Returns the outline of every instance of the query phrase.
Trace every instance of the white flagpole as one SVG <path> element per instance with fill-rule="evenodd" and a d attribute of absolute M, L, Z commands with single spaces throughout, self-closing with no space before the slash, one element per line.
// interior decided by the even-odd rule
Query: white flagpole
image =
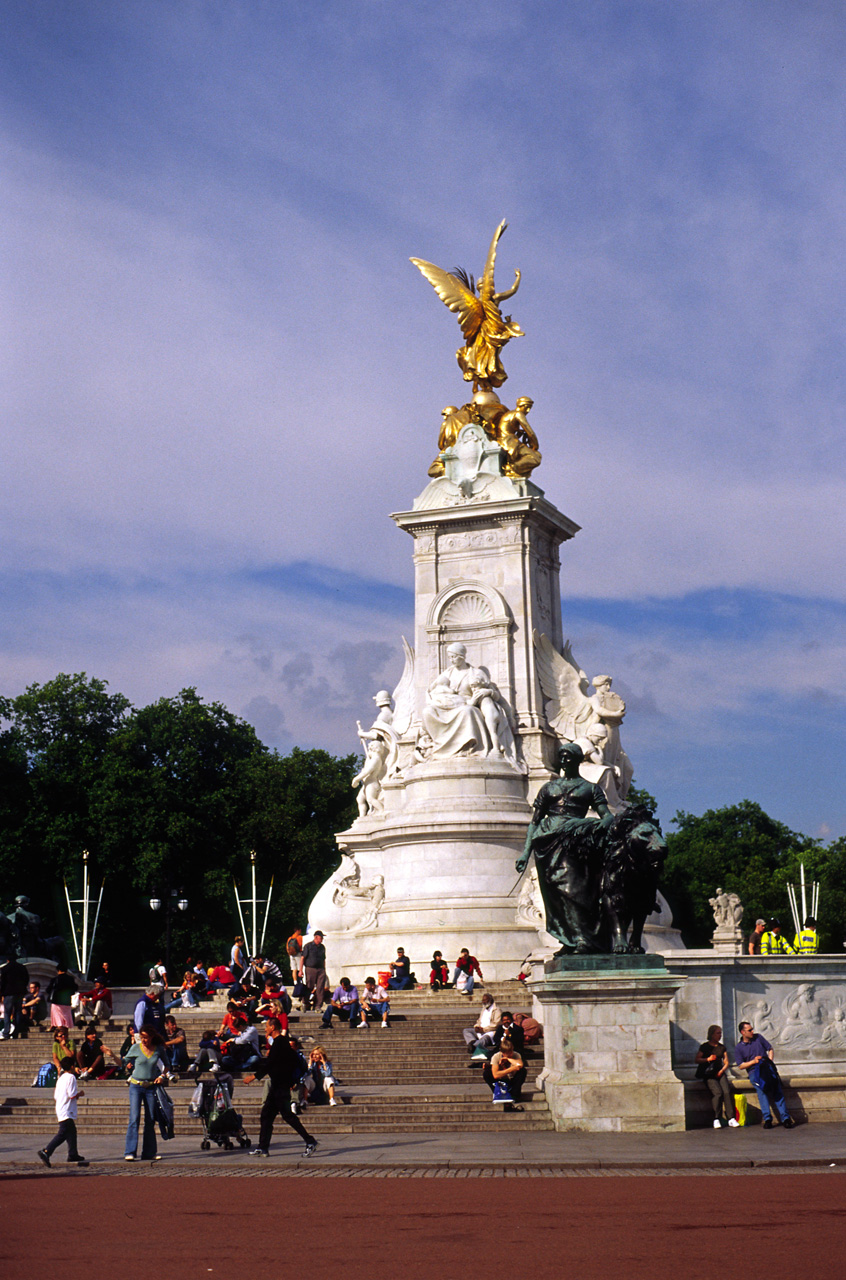
<path fill-rule="evenodd" d="M 241 901 L 239 895 L 237 884 L 233 878 L 233 885 L 235 893 L 236 903 L 238 909 L 239 917 L 241 921 L 242 935 L 246 940 L 247 932 L 241 907 Z"/>
<path fill-rule="evenodd" d="M 252 905 L 252 943 L 250 955 L 254 957 L 257 953 L 256 947 L 257 939 L 257 909 L 256 886 L 256 851 L 252 849 L 250 853 L 251 863 Z"/>
<path fill-rule="evenodd" d="M 268 897 L 266 903 L 266 908 L 259 950 L 263 955 L 265 937 L 268 920 L 274 878 L 272 875 L 268 893 Z"/>
<path fill-rule="evenodd" d="M 88 862 L 90 855 L 88 850 L 83 850 L 83 917 L 81 962 L 84 974 L 87 975 L 89 961 L 88 950 L 89 891 L 88 868 Z"/>
<path fill-rule="evenodd" d="M 77 970 L 81 972 L 82 967 L 80 959 L 79 950 L 77 941 L 76 928 L 72 912 L 71 902 L 66 881 L 64 881 L 64 885 L 69 915 L 73 940 L 77 963 Z"/>

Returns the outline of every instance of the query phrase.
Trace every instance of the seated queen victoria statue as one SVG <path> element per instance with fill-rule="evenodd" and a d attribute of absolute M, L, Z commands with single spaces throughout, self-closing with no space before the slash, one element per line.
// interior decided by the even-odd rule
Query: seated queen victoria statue
<path fill-rule="evenodd" d="M 461 754 L 471 754 L 510 760 L 517 768 L 517 761 L 511 710 L 485 667 L 473 667 L 467 662 L 465 645 L 458 643 L 448 646 L 449 666 L 431 682 L 421 716 L 423 727 L 433 744 L 429 759 L 441 759 Z"/>

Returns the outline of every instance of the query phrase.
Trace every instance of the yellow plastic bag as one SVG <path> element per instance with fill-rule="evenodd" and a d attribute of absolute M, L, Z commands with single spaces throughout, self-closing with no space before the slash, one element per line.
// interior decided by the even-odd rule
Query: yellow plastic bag
<path fill-rule="evenodd" d="M 735 1111 L 736 1117 L 740 1126 L 746 1126 L 747 1122 L 747 1098 L 745 1094 L 735 1093 L 734 1097 Z"/>

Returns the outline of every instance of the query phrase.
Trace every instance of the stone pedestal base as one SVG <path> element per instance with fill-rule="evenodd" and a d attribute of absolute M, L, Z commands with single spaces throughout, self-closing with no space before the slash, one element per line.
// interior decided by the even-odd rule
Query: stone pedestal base
<path fill-rule="evenodd" d="M 730 929 L 717 929 L 713 935 L 712 944 L 714 952 L 720 955 L 731 956 L 739 956 L 743 954 L 743 937 L 740 930 Z"/>
<path fill-rule="evenodd" d="M 624 956 L 560 957 L 545 963 L 543 975 L 530 983 L 544 1026 L 545 1064 L 540 1077 L 558 1130 L 635 1132 L 685 1129 L 684 1087 L 671 1068 L 669 1004 L 684 980 L 669 974 L 658 956 Z"/>

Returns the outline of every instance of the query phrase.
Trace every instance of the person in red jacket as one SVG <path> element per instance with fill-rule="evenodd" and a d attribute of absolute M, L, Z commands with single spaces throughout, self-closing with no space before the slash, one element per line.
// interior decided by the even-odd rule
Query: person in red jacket
<path fill-rule="evenodd" d="M 483 982 L 483 976 L 477 959 L 469 953 L 468 948 L 463 948 L 456 962 L 453 978 L 453 983 L 457 988 L 460 974 L 466 975 L 466 983 L 462 986 L 467 995 L 472 995 L 475 979 L 474 975 L 478 975 L 479 980 Z"/>

